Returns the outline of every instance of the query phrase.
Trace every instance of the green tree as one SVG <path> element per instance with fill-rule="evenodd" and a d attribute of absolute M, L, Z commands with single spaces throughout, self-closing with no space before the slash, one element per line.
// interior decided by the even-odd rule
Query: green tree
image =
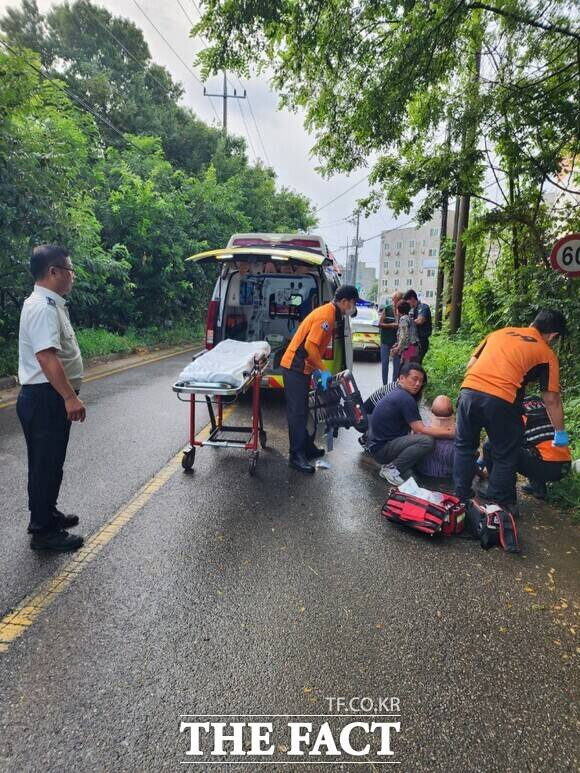
<path fill-rule="evenodd" d="M 114 16 L 105 9 L 85 0 L 53 6 L 46 16 L 40 14 L 35 0 L 23 0 L 21 8 L 9 8 L 0 22 L 0 26 L 12 43 L 39 52 L 46 71 L 63 79 L 77 95 L 83 98 L 123 132 L 160 136 L 167 157 L 176 165 L 190 172 L 197 172 L 208 164 L 217 147 L 221 132 L 202 123 L 191 111 L 178 103 L 184 93 L 181 84 L 175 83 L 166 69 L 152 62 L 149 48 L 140 29 L 129 20 Z M 116 133 L 101 124 L 100 129 L 108 144 L 118 145 L 123 143 Z"/>

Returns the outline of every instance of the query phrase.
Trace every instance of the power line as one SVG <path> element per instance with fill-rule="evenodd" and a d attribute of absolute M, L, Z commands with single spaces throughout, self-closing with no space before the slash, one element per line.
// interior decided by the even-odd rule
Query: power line
<path fill-rule="evenodd" d="M 256 154 L 253 143 L 250 136 L 247 126 L 245 117 L 242 110 L 242 106 L 241 101 L 238 101 L 238 105 L 240 113 L 242 120 L 254 158 L 254 162 L 256 159 Z"/>
<path fill-rule="evenodd" d="M 132 52 L 128 50 L 122 42 L 115 36 L 113 32 L 100 21 L 97 16 L 92 13 L 86 5 L 84 9 L 92 20 L 112 38 L 120 47 L 143 71 L 150 78 L 165 91 L 168 93 L 168 89 L 166 84 L 162 84 L 150 71 L 145 63 L 139 61 Z"/>
<path fill-rule="evenodd" d="M 370 173 L 363 178 L 354 184 L 337 196 L 320 207 L 315 210 L 312 214 L 316 214 L 320 211 L 336 201 L 340 198 L 345 195 L 363 182 L 367 180 L 370 175 Z"/>
<path fill-rule="evenodd" d="M 249 95 L 247 93 L 247 89 L 241 79 L 237 78 L 240 88 L 245 92 L 248 105 L 257 136 L 263 152 L 266 163 L 271 167 L 271 163 L 257 122 L 254 113 Z M 195 0 L 191 0 L 194 7 L 200 18 L 204 16 Z M 252 144 L 249 131 L 245 121 L 244 122 L 249 142 Z M 206 38 L 200 34 L 199 37 L 208 47 L 209 44 Z M 233 83 L 228 79 L 232 88 L 234 87 Z M 186 13 L 187 17 L 194 26 L 188 14 Z M 257 158 L 257 156 L 254 151 L 254 157 Z M 177 0 L 180 5 L 181 5 L 181 1 Z"/>
<path fill-rule="evenodd" d="M 199 84 L 203 87 L 203 83 L 193 70 L 183 59 L 159 29 L 142 8 L 136 0 L 132 0 L 143 15 L 155 30 L 176 57 Z M 210 103 L 216 118 L 219 122 L 219 117 L 213 103 Z"/>
<path fill-rule="evenodd" d="M 105 116 L 100 113 L 87 102 L 76 94 L 63 82 L 48 75 L 16 50 L 0 39 L 0 43 L 14 55 L 21 59 L 26 64 L 43 78 L 61 88 L 70 99 L 95 118 L 100 121 L 120 137 L 126 143 L 133 147 L 141 153 L 144 153 L 141 147 L 132 141 L 117 127 Z"/>

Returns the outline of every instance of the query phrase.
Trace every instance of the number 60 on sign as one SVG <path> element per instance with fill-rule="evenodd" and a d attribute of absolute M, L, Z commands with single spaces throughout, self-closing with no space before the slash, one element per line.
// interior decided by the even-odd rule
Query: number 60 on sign
<path fill-rule="evenodd" d="M 550 257 L 552 267 L 556 270 L 571 276 L 580 276 L 580 233 L 565 236 L 556 242 L 552 250 Z"/>

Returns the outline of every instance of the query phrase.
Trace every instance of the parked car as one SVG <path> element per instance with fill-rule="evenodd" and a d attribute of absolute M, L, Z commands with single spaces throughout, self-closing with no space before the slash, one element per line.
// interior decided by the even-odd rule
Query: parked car
<path fill-rule="evenodd" d="M 365 352 L 371 354 L 380 362 L 380 330 L 378 326 L 380 314 L 374 305 L 366 302 L 360 302 L 357 306 L 357 313 L 355 317 L 350 320 L 352 335 L 353 352 Z"/>
<path fill-rule="evenodd" d="M 313 234 L 276 234 L 249 233 L 232 235 L 226 248 L 210 250 L 193 256 L 187 259 L 199 263 L 216 262 L 220 268 L 207 313 L 205 343 L 208 350 L 225 338 L 245 341 L 268 340 L 272 350 L 268 367 L 262 380 L 262 386 L 270 388 L 283 388 L 283 382 L 280 361 L 299 324 L 314 308 L 331 300 L 341 283 L 340 270 L 323 239 Z M 344 323 L 335 335 L 323 358 L 327 369 L 335 374 L 352 366 L 352 344 L 349 320 L 345 318 Z"/>

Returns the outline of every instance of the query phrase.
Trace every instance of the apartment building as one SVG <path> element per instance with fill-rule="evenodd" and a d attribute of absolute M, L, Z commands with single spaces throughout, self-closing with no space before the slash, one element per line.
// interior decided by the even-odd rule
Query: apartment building
<path fill-rule="evenodd" d="M 377 273 L 375 268 L 368 265 L 359 258 L 357 266 L 357 271 L 356 284 L 362 297 L 365 298 L 369 295 L 377 278 Z M 354 254 L 350 254 L 347 259 L 345 282 L 347 284 L 351 284 L 353 279 L 354 259 Z"/>
<path fill-rule="evenodd" d="M 384 302 L 385 298 L 397 290 L 404 292 L 411 288 L 415 290 L 420 298 L 429 304 L 435 301 L 440 241 L 440 216 L 435 218 L 419 227 L 411 227 L 383 233 L 381 239 L 379 273 L 379 303 Z M 454 216 L 454 211 L 448 211 L 448 237 L 452 237 Z"/>

